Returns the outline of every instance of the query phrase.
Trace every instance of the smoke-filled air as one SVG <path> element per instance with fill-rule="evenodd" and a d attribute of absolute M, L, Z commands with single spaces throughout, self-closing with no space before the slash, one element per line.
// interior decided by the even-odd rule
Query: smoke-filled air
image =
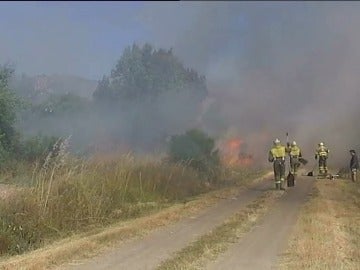
<path fill-rule="evenodd" d="M 358 165 L 356 153 L 349 149 L 359 150 L 360 78 L 359 74 L 360 52 L 360 2 L 235 2 L 145 2 L 99 1 L 77 2 L 14 2 L 0 2 L 0 269 L 46 269 L 82 254 L 96 254 L 95 246 L 106 242 L 107 247 L 119 240 L 127 242 L 129 234 L 136 238 L 146 232 L 195 213 L 221 201 L 218 207 L 206 217 L 213 227 L 210 234 L 193 233 L 202 239 L 190 246 L 192 258 L 199 261 L 226 246 L 220 241 L 233 241 L 239 234 L 238 227 L 247 230 L 278 200 L 287 212 L 277 212 L 275 220 L 282 214 L 295 217 L 298 206 L 314 183 L 328 183 L 311 179 L 351 179 L 355 182 Z M 336 224 L 333 244 L 347 234 L 354 251 L 343 248 L 345 254 L 355 254 L 358 246 L 347 232 L 357 233 L 347 224 L 355 224 L 356 216 L 351 214 L 337 215 L 342 208 L 326 197 L 336 186 L 318 184 L 311 197 L 317 202 L 315 218 L 325 205 L 334 220 L 318 217 L 325 225 L 314 230 L 311 214 L 297 220 L 305 222 L 307 232 L 328 232 L 328 224 Z M 67 237 L 72 239 L 46 255 L 29 256 L 33 262 L 20 258 L 15 263 L 11 256 L 41 248 Z M 359 189 L 336 181 L 341 192 L 349 200 L 339 200 L 341 204 L 355 203 Z M 141 245 L 141 250 L 149 258 L 164 258 L 142 248 L 147 245 L 155 252 L 176 250 L 164 246 L 157 248 L 152 243 Z M 343 264 L 343 258 L 324 251 L 325 259 L 311 248 L 306 250 L 322 262 L 334 258 Z M 181 262 L 200 266 L 187 257 L 186 249 L 174 255 Z M 188 228 L 211 229 L 196 217 Z M 304 263 L 318 261 L 301 259 L 311 257 L 290 252 L 279 252 L 283 254 L 291 254 Z M 180 235 L 164 242 L 185 243 Z M 84 242 L 74 234 L 88 237 L 95 242 Z M 345 216 L 355 218 L 341 225 L 340 220 Z M 290 220 L 278 226 L 281 233 L 289 224 Z M 109 234 L 101 233 L 107 226 L 114 226 Z M 215 215 L 219 221 L 228 220 L 222 225 L 213 223 Z M 188 269 L 171 265 L 160 269 Z M 349 255 L 349 266 L 359 261 Z M 317 242 L 315 247 L 328 247 L 327 243 Z M 243 211 L 230 218 L 231 211 Z M 126 257 L 138 260 L 141 254 Z M 288 269 L 310 269 L 308 264 L 305 268 L 293 267 Z M 277 242 L 267 237 L 264 242 Z M 360 212 L 352 205 L 352 213 Z M 90 237 L 95 232 L 99 237 Z"/>
<path fill-rule="evenodd" d="M 76 153 L 106 150 L 132 151 L 142 153 L 162 153 L 171 136 L 184 133 L 191 128 L 201 129 L 214 138 L 219 148 L 236 140 L 236 148 L 261 165 L 267 161 L 267 153 L 274 139 L 278 138 L 285 143 L 286 133 L 301 146 L 305 157 L 313 158 L 316 145 L 322 141 L 330 148 L 332 158 L 329 162 L 340 166 L 347 157 L 349 148 L 358 148 L 359 131 L 356 125 L 359 113 L 359 80 L 357 65 L 360 56 L 358 31 L 360 24 L 358 3 L 254 2 L 228 2 L 130 3 L 112 2 L 35 3 L 2 3 L 0 28 L 3 33 L 0 58 L 3 64 L 10 63 L 15 72 L 11 79 L 10 88 L 31 103 L 17 120 L 16 127 L 24 136 L 34 136 L 38 134 L 71 137 L 71 144 Z"/>

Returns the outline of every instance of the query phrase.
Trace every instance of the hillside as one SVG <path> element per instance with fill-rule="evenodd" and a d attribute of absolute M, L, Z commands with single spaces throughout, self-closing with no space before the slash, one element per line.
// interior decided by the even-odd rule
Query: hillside
<path fill-rule="evenodd" d="M 45 100 L 49 95 L 54 94 L 62 94 L 71 93 L 83 97 L 90 99 L 97 86 L 97 81 L 70 75 L 49 75 L 41 74 L 43 75 L 31 76 L 23 75 L 14 77 L 11 83 L 11 87 L 19 94 L 24 97 L 30 98 L 34 102 L 41 102 Z"/>

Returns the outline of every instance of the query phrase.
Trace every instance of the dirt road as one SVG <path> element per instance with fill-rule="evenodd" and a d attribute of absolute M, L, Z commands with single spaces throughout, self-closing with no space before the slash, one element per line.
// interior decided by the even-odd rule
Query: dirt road
<path fill-rule="evenodd" d="M 158 264 L 173 255 L 177 251 L 188 245 L 197 238 L 213 229 L 233 214 L 257 198 L 266 191 L 273 187 L 273 182 L 267 179 L 248 189 L 242 191 L 235 197 L 225 199 L 216 205 L 193 217 L 187 218 L 176 224 L 160 229 L 140 240 L 136 240 L 122 245 L 113 251 L 90 260 L 73 262 L 63 266 L 57 269 L 87 269 L 92 270 L 117 269 L 138 270 L 155 269 Z M 269 269 L 276 264 L 278 255 L 284 248 L 292 226 L 295 222 L 300 207 L 307 197 L 312 187 L 313 178 L 303 177 L 298 180 L 296 188 L 288 189 L 279 201 L 257 226 L 237 243 L 232 245 L 227 252 L 219 256 L 218 260 L 209 264 L 207 269 Z"/>
<path fill-rule="evenodd" d="M 89 269 L 93 270 L 114 269 L 140 270 L 153 269 L 162 261 L 172 255 L 172 253 L 184 247 L 201 235 L 206 233 L 220 224 L 227 218 L 258 197 L 265 191 L 272 188 L 274 182 L 270 181 L 268 176 L 264 180 L 246 189 L 239 192 L 237 196 L 230 198 L 225 198 L 216 205 L 204 211 L 198 215 L 185 219 L 178 223 L 161 229 L 147 236 L 141 240 L 137 240 L 123 245 L 112 252 L 88 261 L 73 262 L 58 269 Z"/>
<path fill-rule="evenodd" d="M 233 270 L 237 269 L 258 270 L 276 269 L 278 257 L 286 247 L 288 237 L 295 222 L 301 205 L 305 202 L 309 195 L 314 182 L 313 178 L 303 176 L 298 179 L 296 187 L 288 189 L 282 198 L 274 205 L 272 210 L 268 212 L 261 222 L 256 226 L 245 236 L 237 243 L 232 246 L 229 250 L 206 268 L 209 270 L 215 270 L 222 269 Z"/>

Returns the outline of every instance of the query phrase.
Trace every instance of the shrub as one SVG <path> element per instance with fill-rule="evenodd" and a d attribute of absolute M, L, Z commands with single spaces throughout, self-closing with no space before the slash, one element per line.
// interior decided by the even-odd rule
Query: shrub
<path fill-rule="evenodd" d="M 27 139 L 22 142 L 20 153 L 22 159 L 32 162 L 38 159 L 43 159 L 46 155 L 52 148 L 55 143 L 58 139 L 58 138 L 54 136 L 50 136 L 38 135 Z"/>
<path fill-rule="evenodd" d="M 170 141 L 169 148 L 169 157 L 171 161 L 176 162 L 183 162 L 187 164 L 202 173 L 205 173 L 208 177 L 209 180 L 214 180 L 218 175 L 220 167 L 220 162 L 219 153 L 217 149 L 215 149 L 215 144 L 214 140 L 202 131 L 197 129 L 193 129 L 186 132 L 185 134 L 172 136 Z"/>

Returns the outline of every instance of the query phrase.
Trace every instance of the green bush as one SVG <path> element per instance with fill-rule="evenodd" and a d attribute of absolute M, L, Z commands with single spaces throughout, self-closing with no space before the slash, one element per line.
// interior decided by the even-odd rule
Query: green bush
<path fill-rule="evenodd" d="M 217 178 L 219 173 L 220 167 L 220 162 L 219 153 L 217 149 L 215 149 L 215 144 L 214 140 L 202 131 L 197 129 L 193 129 L 186 132 L 185 134 L 172 136 L 170 141 L 169 148 L 169 157 L 171 161 L 176 162 L 183 162 L 187 164 L 200 172 L 205 173 L 209 180 L 213 180 Z"/>
<path fill-rule="evenodd" d="M 56 142 L 58 138 L 54 136 L 50 136 L 38 135 L 27 139 L 22 142 L 20 153 L 22 159 L 32 162 L 38 159 L 43 159 L 53 147 Z"/>
<path fill-rule="evenodd" d="M 5 162 L 11 155 L 17 142 L 16 139 L 18 137 L 14 126 L 16 119 L 16 114 L 17 110 L 21 107 L 21 102 L 16 96 L 14 92 L 9 88 L 8 84 L 11 77 L 14 71 L 11 67 L 5 65 L 5 66 L 0 65 L 0 163 Z"/>

